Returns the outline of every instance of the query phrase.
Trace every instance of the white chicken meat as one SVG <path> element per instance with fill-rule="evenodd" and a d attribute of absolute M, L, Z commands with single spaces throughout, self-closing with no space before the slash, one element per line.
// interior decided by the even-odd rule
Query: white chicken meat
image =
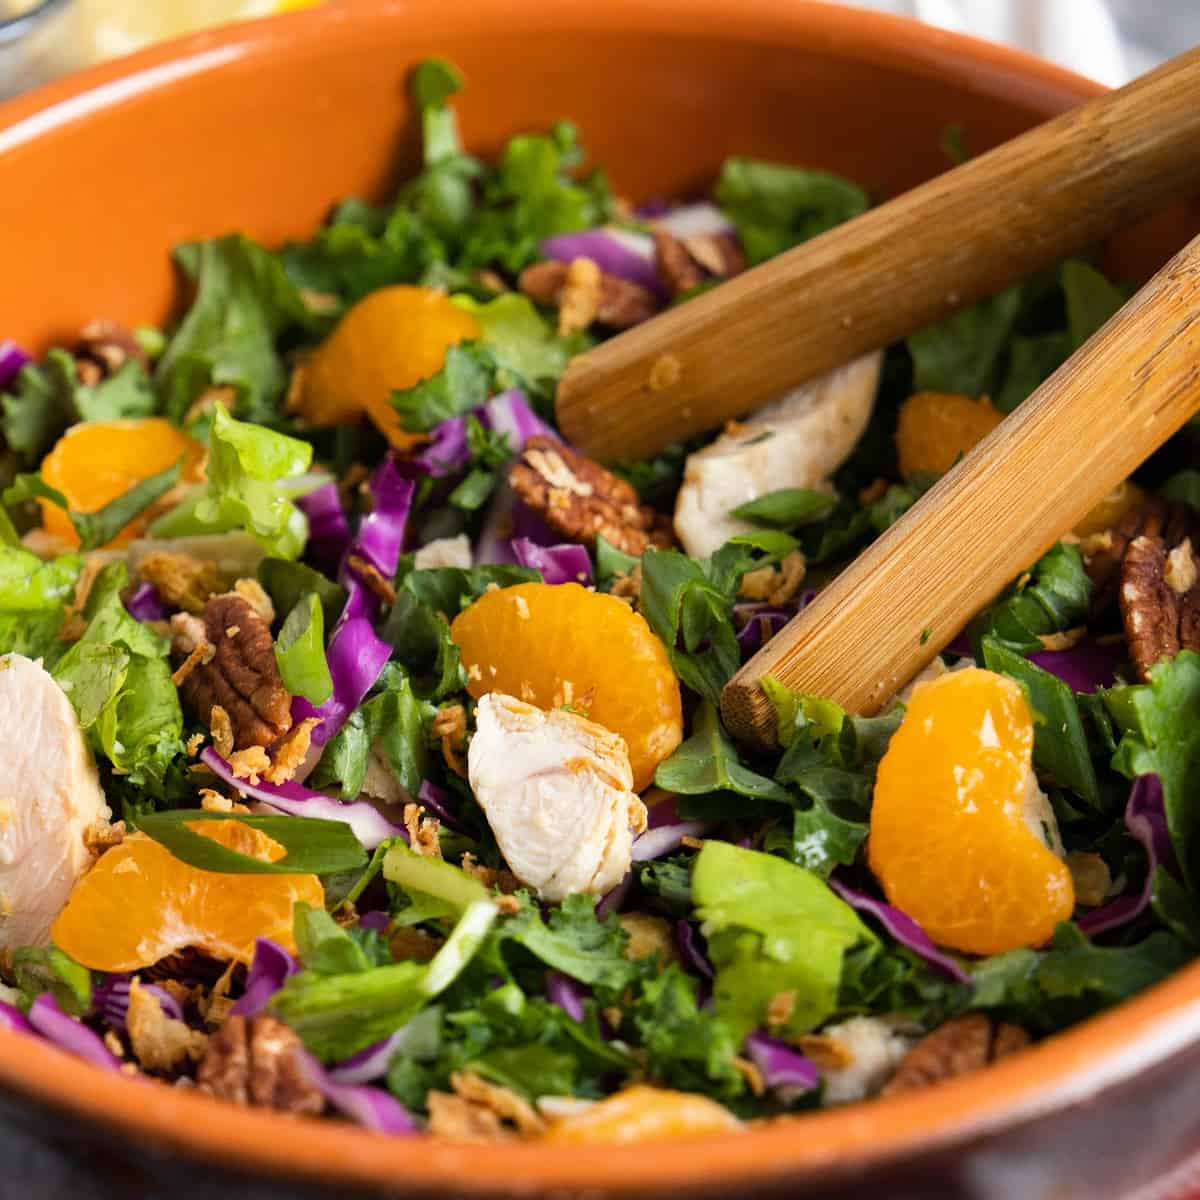
<path fill-rule="evenodd" d="M 790 488 L 830 491 L 829 477 L 852 451 L 870 421 L 883 355 L 875 351 L 785 394 L 687 459 L 682 487 L 678 493 L 674 522 L 676 534 L 689 555 L 706 558 L 730 538 L 753 527 L 729 514 L 734 508 L 776 490 Z"/>
<path fill-rule="evenodd" d="M 619 882 L 630 868 L 633 836 L 645 828 L 646 810 L 635 792 L 627 748 L 622 737 L 568 710 L 544 711 L 508 695 L 493 693 L 480 698 L 476 714 L 476 730 L 468 751 L 469 781 L 511 871 L 542 898 L 556 902 L 575 892 L 602 896 Z"/>
<path fill-rule="evenodd" d="M 90 865 L 93 857 L 84 842 L 87 829 L 107 821 L 110 815 L 90 751 L 68 697 L 40 662 L 11 653 L 0 658 L 0 759 L 3 763 L 4 781 L 0 788 L 0 948 L 47 944 L 52 922 L 64 906 L 76 881 Z"/>

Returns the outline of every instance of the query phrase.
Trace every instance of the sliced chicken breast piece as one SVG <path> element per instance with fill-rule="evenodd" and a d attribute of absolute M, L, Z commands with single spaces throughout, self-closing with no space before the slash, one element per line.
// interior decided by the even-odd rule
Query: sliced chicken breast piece
<path fill-rule="evenodd" d="M 93 861 L 84 841 L 87 830 L 111 817 L 90 752 L 69 699 L 40 662 L 11 653 L 0 658 L 0 761 L 3 765 L 3 781 L 0 785 L 0 948 L 10 949 L 23 945 L 48 943 L 50 926 L 66 902 L 75 883 Z"/>
<path fill-rule="evenodd" d="M 775 490 L 790 488 L 832 491 L 827 479 L 854 449 L 869 422 L 880 376 L 882 353 L 876 351 L 791 391 L 688 458 L 674 516 L 676 534 L 690 556 L 707 557 L 732 537 L 753 527 L 729 515 L 734 508 Z"/>
<path fill-rule="evenodd" d="M 622 737 L 565 709 L 547 712 L 499 692 L 481 697 L 476 714 L 476 729 L 468 753 L 468 778 L 511 871 L 543 899 L 558 901 L 573 893 L 603 894 L 619 883 L 630 867 L 633 835 L 645 828 L 646 809 L 632 789 L 633 779 L 627 749 Z"/>

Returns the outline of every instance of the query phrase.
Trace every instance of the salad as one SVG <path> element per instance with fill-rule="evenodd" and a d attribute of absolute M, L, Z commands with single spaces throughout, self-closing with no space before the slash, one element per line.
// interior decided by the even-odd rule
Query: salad
<path fill-rule="evenodd" d="M 346 199 L 311 239 L 270 250 L 237 233 L 175 248 L 188 299 L 178 322 L 163 330 L 98 321 L 39 361 L 0 343 L 4 486 L 0 522 L 0 737 L 7 774 L 0 826 L 0 1021 L 108 1069 L 290 1114 L 324 1114 L 390 1134 L 586 1143 L 730 1132 L 762 1119 L 920 1089 L 1003 1057 L 1147 988 L 1192 959 L 1200 943 L 1200 822 L 1190 781 L 1200 769 L 1200 478 L 1187 428 L 981 611 L 945 653 L 871 718 L 766 681 L 780 736 L 772 754 L 739 747 L 722 727 L 717 701 L 731 674 L 1099 327 L 1129 295 L 1091 262 L 1076 259 L 782 397 L 739 423 L 646 461 L 600 465 L 566 442 L 554 424 L 555 383 L 574 354 L 864 211 L 872 201 L 857 184 L 817 170 L 730 157 L 703 199 L 629 205 L 585 159 L 573 125 L 513 137 L 493 163 L 463 150 L 451 100 L 463 81 L 451 63 L 428 60 L 409 81 L 424 137 L 424 166 L 385 207 Z"/>

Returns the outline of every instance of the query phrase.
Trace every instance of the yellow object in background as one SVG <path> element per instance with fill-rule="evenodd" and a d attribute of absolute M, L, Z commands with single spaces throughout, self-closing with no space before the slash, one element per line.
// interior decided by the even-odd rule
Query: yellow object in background
<path fill-rule="evenodd" d="M 100 61 L 130 53 L 154 42 L 208 27 L 311 6 L 319 0 L 76 0 L 81 15 L 91 61 Z"/>

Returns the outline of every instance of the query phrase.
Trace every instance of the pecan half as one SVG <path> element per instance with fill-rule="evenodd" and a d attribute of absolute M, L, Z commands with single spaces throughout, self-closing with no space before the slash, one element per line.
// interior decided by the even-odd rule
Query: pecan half
<path fill-rule="evenodd" d="M 273 1017 L 264 1014 L 249 1019 L 233 1014 L 209 1041 L 207 1050 L 197 1072 L 197 1085 L 215 1096 L 244 1105 L 270 1108 L 296 1114 L 318 1114 L 324 1109 L 324 1098 L 305 1070 L 303 1046 L 298 1036 L 287 1026 Z"/>
<path fill-rule="evenodd" d="M 269 746 L 291 728 L 291 698 L 283 684 L 274 654 L 272 637 L 268 625 L 245 598 L 232 592 L 210 598 L 204 607 L 203 622 L 205 637 L 214 652 L 209 661 L 198 661 L 179 685 L 181 698 L 194 717 L 207 727 L 211 726 L 214 707 L 222 708 L 231 722 L 235 750 Z M 178 624 L 173 650 L 178 660 L 188 657 L 195 639 L 183 635 Z"/>
<path fill-rule="evenodd" d="M 509 482 L 523 502 L 538 513 L 554 529 L 569 539 L 593 546 L 598 535 L 627 554 L 640 556 L 649 545 L 665 547 L 672 544 L 669 520 L 649 506 L 642 505 L 633 487 L 595 462 L 566 447 L 552 437 L 542 435 L 528 439 L 521 457 L 509 473 Z"/>
<path fill-rule="evenodd" d="M 654 239 L 656 264 L 659 276 L 671 296 L 676 297 L 710 280 L 728 278 L 743 271 L 746 265 L 744 256 L 734 238 L 726 234 L 706 234 L 680 239 L 661 229 L 655 232 Z"/>
<path fill-rule="evenodd" d="M 898 1095 L 932 1086 L 943 1081 L 975 1071 L 1025 1047 L 1030 1041 L 1028 1034 L 1017 1025 L 997 1021 L 983 1013 L 970 1013 L 948 1021 L 917 1042 L 902 1060 L 896 1072 L 882 1090 L 882 1096 Z"/>
<path fill-rule="evenodd" d="M 1153 496 L 1143 504 L 1127 512 L 1113 528 L 1100 535 L 1085 540 L 1084 549 L 1086 567 L 1096 591 L 1094 607 L 1098 612 L 1105 608 L 1115 595 L 1120 578 L 1120 568 L 1131 543 L 1140 536 L 1160 537 L 1168 550 L 1176 547 L 1186 538 L 1191 538 L 1193 546 L 1200 545 L 1200 517 L 1190 506 L 1180 503 L 1169 504 Z"/>
<path fill-rule="evenodd" d="M 1173 659 L 1182 648 L 1200 652 L 1200 571 L 1191 539 L 1186 537 L 1171 550 L 1163 537 L 1143 534 L 1130 541 L 1121 565 L 1119 599 L 1130 657 L 1141 679 L 1148 682 L 1150 668 L 1159 662 Z"/>
<path fill-rule="evenodd" d="M 78 380 L 85 385 L 93 386 L 114 374 L 130 360 L 138 362 L 144 367 L 148 364 L 145 352 L 131 331 L 116 321 L 100 319 L 89 322 L 80 332 L 74 351 Z"/>
<path fill-rule="evenodd" d="M 594 311 L 590 314 L 596 322 L 614 329 L 625 329 L 647 319 L 657 311 L 659 301 L 651 291 L 639 285 L 600 271 L 594 299 Z M 550 307 L 558 307 L 563 301 L 571 268 L 565 263 L 546 261 L 533 264 L 522 271 L 518 281 L 519 289 L 538 303 Z M 577 278 L 576 285 L 581 290 L 586 281 Z M 580 327 L 572 322 L 573 329 Z M 590 294 L 591 285 L 587 285 Z"/>

